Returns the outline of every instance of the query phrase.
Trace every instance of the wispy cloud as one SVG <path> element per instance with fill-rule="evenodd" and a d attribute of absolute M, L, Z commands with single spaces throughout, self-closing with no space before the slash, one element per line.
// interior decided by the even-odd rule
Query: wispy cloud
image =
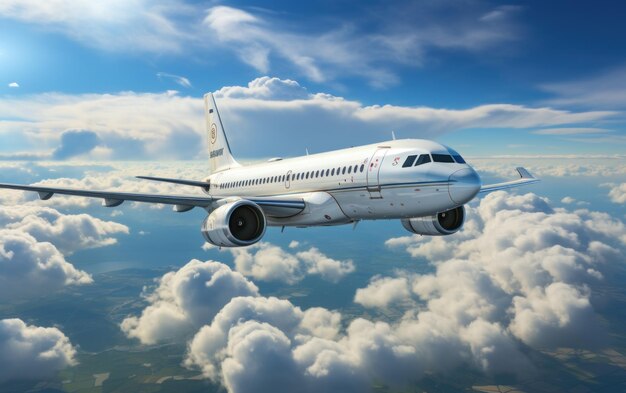
<path fill-rule="evenodd" d="M 542 135 L 570 135 L 593 134 L 604 134 L 613 132 L 613 130 L 606 129 L 600 128 L 578 127 L 571 127 L 567 128 L 552 128 L 537 130 L 532 132 L 533 134 Z"/>
<path fill-rule="evenodd" d="M 462 10 L 449 2 L 415 1 L 395 2 L 392 8 L 383 3 L 372 3 L 362 9 L 351 23 L 321 16 L 315 20 L 294 24 L 292 15 L 279 15 L 256 9 L 247 10 L 225 6 L 209 7 L 186 0 L 114 0 L 103 3 L 86 0 L 54 0 L 42 3 L 36 0 L 5 0 L 0 3 L 0 18 L 36 25 L 64 35 L 87 46 L 107 51 L 173 54 L 206 52 L 217 48 L 235 52 L 241 60 L 264 74 L 273 70 L 278 60 L 313 81 L 320 82 L 347 76 L 365 77 L 372 85 L 383 87 L 400 81 L 393 68 L 398 65 L 420 67 L 426 58 L 436 50 L 459 51 L 478 53 L 522 37 L 517 18 L 520 8 L 513 6 L 493 6 L 478 0 L 466 3 Z"/>
<path fill-rule="evenodd" d="M 88 46 L 111 51 L 133 52 L 138 50 L 143 52 L 158 53 L 182 52 L 183 42 L 194 39 L 186 21 L 193 19 L 196 9 L 182 1 L 160 0 L 151 1 L 145 0 L 114 0 L 103 2 L 84 0 L 54 0 L 43 2 L 35 0 L 3 0 L 0 4 L 0 18 L 11 19 L 26 23 L 38 25 L 71 38 Z"/>
<path fill-rule="evenodd" d="M 386 8 L 378 10 L 375 18 L 364 18 L 363 24 L 341 24 L 333 28 L 311 33 L 311 29 L 299 31 L 290 27 L 290 22 L 269 17 L 265 14 L 254 13 L 231 7 L 219 6 L 210 8 L 204 22 L 224 47 L 237 53 L 241 60 L 263 73 L 269 72 L 275 59 L 286 61 L 309 79 L 320 82 L 332 79 L 337 75 L 355 75 L 367 78 L 372 85 L 382 87 L 398 82 L 398 78 L 392 70 L 393 65 L 420 66 L 431 49 L 479 52 L 519 38 L 520 34 L 514 19 L 519 7 L 500 7 L 492 9 L 474 4 L 460 12 L 446 3 L 419 2 L 399 4 L 392 12 Z"/>
<path fill-rule="evenodd" d="M 8 87 L 11 88 L 18 88 L 20 87 L 18 83 L 16 82 L 12 82 L 8 84 Z"/>
<path fill-rule="evenodd" d="M 191 88 L 193 86 L 192 85 L 189 79 L 185 77 L 173 74 L 166 73 L 162 72 L 159 72 L 155 75 L 161 80 L 164 78 L 173 80 L 176 83 L 183 87 L 187 88 Z"/>
<path fill-rule="evenodd" d="M 594 76 L 577 80 L 546 84 L 540 86 L 544 91 L 554 94 L 555 97 L 547 100 L 548 104 L 563 106 L 570 106 L 575 105 L 590 108 L 626 108 L 626 65 L 625 65 Z"/>

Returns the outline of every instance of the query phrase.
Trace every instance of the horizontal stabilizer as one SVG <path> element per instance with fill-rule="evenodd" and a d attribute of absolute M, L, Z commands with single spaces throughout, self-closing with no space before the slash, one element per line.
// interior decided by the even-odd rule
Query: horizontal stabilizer
<path fill-rule="evenodd" d="M 540 180 L 531 175 L 525 168 L 521 167 L 517 167 L 516 169 L 520 177 L 521 178 L 511 181 L 488 185 L 483 185 L 478 193 L 481 194 L 501 190 L 522 186 L 523 185 L 532 184 L 540 181 Z"/>
<path fill-rule="evenodd" d="M 136 178 L 147 180 L 162 182 L 166 182 L 171 183 L 198 187 L 207 188 L 209 187 L 209 183 L 201 181 L 188 180 L 182 179 L 176 179 L 156 177 L 142 176 L 136 176 Z"/>

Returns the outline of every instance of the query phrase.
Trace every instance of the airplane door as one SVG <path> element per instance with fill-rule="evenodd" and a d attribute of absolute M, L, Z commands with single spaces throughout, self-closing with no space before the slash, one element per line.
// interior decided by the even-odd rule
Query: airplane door
<path fill-rule="evenodd" d="M 382 198 L 380 185 L 379 180 L 379 174 L 382 163 L 385 155 L 389 148 L 378 148 L 373 155 L 370 160 L 367 172 L 367 189 L 370 195 L 370 198 Z"/>
<path fill-rule="evenodd" d="M 285 188 L 288 189 L 290 188 L 290 182 L 292 174 L 292 172 L 290 169 L 287 173 L 285 180 Z"/>

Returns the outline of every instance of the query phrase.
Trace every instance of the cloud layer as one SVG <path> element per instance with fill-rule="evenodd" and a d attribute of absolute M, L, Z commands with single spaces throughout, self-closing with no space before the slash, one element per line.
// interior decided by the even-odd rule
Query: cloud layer
<path fill-rule="evenodd" d="M 65 367 L 76 364 L 76 351 L 66 336 L 58 329 L 53 327 L 47 328 L 25 324 L 21 319 L 1 319 L 0 324 L 0 365 L 0 382 L 18 379 L 31 379 L 49 377 Z"/>
<path fill-rule="evenodd" d="M 471 128 L 522 128 L 578 124 L 605 119 L 615 113 L 604 111 L 574 112 L 543 107 L 537 108 L 507 104 L 491 104 L 463 109 L 454 109 L 384 105 L 365 106 L 359 102 L 322 93 L 310 94 L 295 81 L 264 77 L 251 81 L 248 86 L 224 87 L 216 92 L 223 120 L 236 155 L 256 157 L 261 146 L 265 155 L 300 154 L 306 145 L 314 152 L 351 145 L 357 132 L 360 141 L 373 142 L 388 137 L 387 130 L 393 129 L 405 137 L 430 138 L 449 132 Z M 54 93 L 0 99 L 0 116 L 11 119 L 0 124 L 0 141 L 11 138 L 12 146 L 22 146 L 22 152 L 5 153 L 4 158 L 62 158 L 74 157 L 104 159 L 180 158 L 184 159 L 204 157 L 205 134 L 201 99 L 181 96 L 174 92 L 160 93 L 127 93 L 70 95 Z M 297 128 L 302 146 L 294 146 L 293 132 Z"/>
<path fill-rule="evenodd" d="M 186 362 L 187 366 L 200 368 L 206 377 L 223 383 L 230 392 L 259 392 L 270 387 L 275 391 L 367 391 L 374 381 L 398 388 L 417 381 L 426 373 L 446 373 L 460 366 L 469 366 L 489 374 L 505 373 L 526 376 L 536 371 L 527 353 L 533 349 L 549 349 L 565 346 L 580 348 L 602 345 L 603 332 L 592 305 L 591 288 L 603 278 L 602 270 L 610 270 L 610 262 L 617 263 L 626 242 L 624 225 L 606 214 L 584 210 L 570 211 L 552 208 L 547 201 L 532 194 L 516 196 L 500 192 L 487 196 L 478 207 L 470 209 L 468 226 L 453 238 L 424 240 L 413 236 L 389 240 L 389 246 L 404 247 L 415 257 L 426 257 L 434 263 L 435 272 L 428 274 L 399 272 L 393 277 L 374 277 L 368 287 L 357 291 L 355 301 L 372 308 L 400 307 L 406 310 L 403 316 L 391 323 L 358 318 L 344 322 L 346 329 L 341 328 L 341 313 L 323 309 L 302 310 L 287 300 L 261 296 L 235 297 L 217 313 L 211 323 L 201 328 L 190 343 Z"/>

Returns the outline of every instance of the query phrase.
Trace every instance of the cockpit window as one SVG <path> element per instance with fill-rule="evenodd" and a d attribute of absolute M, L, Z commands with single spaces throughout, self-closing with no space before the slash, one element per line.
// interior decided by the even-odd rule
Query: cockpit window
<path fill-rule="evenodd" d="M 404 168 L 413 166 L 413 162 L 414 163 L 417 156 L 418 155 L 409 155 L 406 159 L 402 166 Z"/>
<path fill-rule="evenodd" d="M 448 147 L 447 149 L 457 163 L 461 164 L 465 164 L 466 163 L 465 161 L 458 152 L 453 149 Z"/>
<path fill-rule="evenodd" d="M 460 155 L 456 154 L 457 155 L 453 155 L 454 160 L 458 163 L 460 164 L 464 164 L 466 163 L 465 161 Z"/>
<path fill-rule="evenodd" d="M 454 161 L 451 155 L 443 154 L 432 154 L 432 157 L 434 162 L 447 163 L 454 163 Z"/>
<path fill-rule="evenodd" d="M 418 166 L 427 163 L 431 162 L 431 160 L 430 155 L 426 154 L 423 154 L 419 156 L 419 157 L 416 161 L 415 166 Z"/>

